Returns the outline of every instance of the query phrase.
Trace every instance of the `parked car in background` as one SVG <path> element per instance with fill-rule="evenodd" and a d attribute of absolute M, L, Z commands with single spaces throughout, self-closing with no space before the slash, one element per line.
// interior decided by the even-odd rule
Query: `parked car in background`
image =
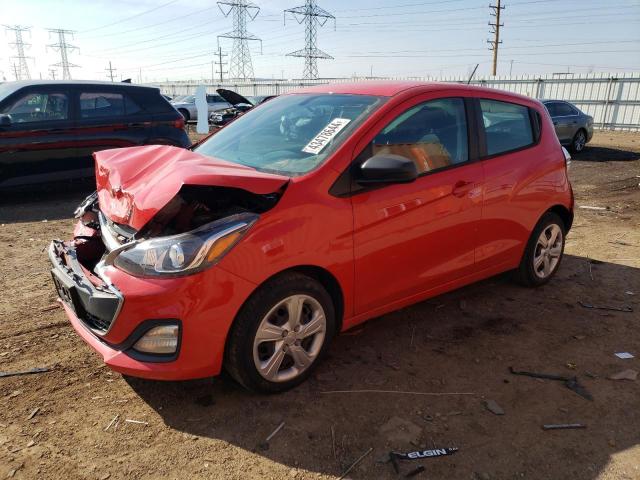
<path fill-rule="evenodd" d="M 551 116 L 556 133 L 562 145 L 568 147 L 572 152 L 577 153 L 581 152 L 587 143 L 592 139 L 593 133 L 593 118 L 580 110 L 574 105 L 566 101 L 554 100 L 543 100 L 542 102 Z"/>
<path fill-rule="evenodd" d="M 74 329 L 115 370 L 131 376 L 171 380 L 217 376 L 224 367 L 241 385 L 257 391 L 278 393 L 304 381 L 326 353 L 334 335 L 375 317 L 511 269 L 519 283 L 533 287 L 547 283 L 560 267 L 566 235 L 573 221 L 573 196 L 564 156 L 549 116 L 540 101 L 492 89 L 455 84 L 404 82 L 318 85 L 280 96 L 248 112 L 189 151 L 161 145 L 97 152 L 97 191 L 79 207 L 73 241 L 53 241 L 49 251 L 55 287 Z"/>
<path fill-rule="evenodd" d="M 187 122 L 193 121 L 197 121 L 198 115 L 195 100 L 195 95 L 185 95 L 187 96 L 178 97 L 171 102 L 175 109 L 179 111 Z M 208 108 L 208 114 L 211 114 L 212 112 L 230 107 L 231 105 L 227 102 L 219 95 L 215 95 L 207 94 L 206 97 Z"/>
<path fill-rule="evenodd" d="M 143 145 L 160 144 L 187 148 L 191 143 L 184 129 L 184 119 L 160 94 L 159 89 L 122 83 L 71 81 L 23 81 L 0 84 L 0 187 L 4 187 L 89 176 L 94 176 L 93 153 L 100 150 Z"/>
<path fill-rule="evenodd" d="M 231 107 L 211 113 L 209 117 L 209 123 L 220 127 L 225 125 L 235 118 L 258 105 L 275 97 L 275 95 L 269 96 L 255 96 L 247 98 L 233 91 L 224 89 L 218 89 L 217 93 L 229 103 Z"/>

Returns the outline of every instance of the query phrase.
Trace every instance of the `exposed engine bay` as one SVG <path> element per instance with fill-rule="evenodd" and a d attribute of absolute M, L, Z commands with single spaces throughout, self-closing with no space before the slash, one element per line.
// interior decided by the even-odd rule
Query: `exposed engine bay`
<path fill-rule="evenodd" d="M 74 242 L 79 260 L 87 270 L 92 270 L 107 252 L 124 244 L 137 240 L 163 237 L 188 232 L 220 219 L 244 213 L 260 214 L 269 210 L 275 206 L 281 197 L 286 185 L 277 192 L 266 194 L 257 194 L 239 188 L 211 186 L 183 185 L 179 192 L 145 225 L 138 232 L 129 226 L 113 222 L 100 211 L 97 193 L 93 193 L 75 210 L 75 215 L 80 221 L 74 232 Z"/>

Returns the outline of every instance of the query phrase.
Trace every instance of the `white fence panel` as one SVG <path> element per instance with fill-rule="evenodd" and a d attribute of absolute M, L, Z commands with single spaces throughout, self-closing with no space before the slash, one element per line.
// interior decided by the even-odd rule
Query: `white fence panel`
<path fill-rule="evenodd" d="M 474 79 L 471 84 L 504 90 L 540 99 L 555 99 L 569 101 L 586 113 L 594 117 L 594 124 L 597 128 L 640 131 L 640 73 L 627 72 L 621 74 L 603 73 L 577 74 L 529 75 L 510 77 L 491 77 Z M 462 77 L 428 78 L 411 77 L 397 78 L 346 78 L 292 81 L 278 81 L 266 80 L 250 82 L 227 82 L 219 84 L 204 83 L 209 93 L 213 93 L 218 88 L 233 89 L 244 96 L 277 95 L 293 91 L 305 86 L 320 84 L 378 80 L 397 80 L 442 81 L 458 83 L 467 83 L 467 79 Z M 164 82 L 154 84 L 165 94 L 174 96 L 192 94 L 200 83 L 193 81 L 185 82 Z"/>

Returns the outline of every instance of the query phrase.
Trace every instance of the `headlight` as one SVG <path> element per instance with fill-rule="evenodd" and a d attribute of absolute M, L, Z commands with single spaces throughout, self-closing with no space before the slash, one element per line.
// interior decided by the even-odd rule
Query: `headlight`
<path fill-rule="evenodd" d="M 113 263 L 117 268 L 138 277 L 168 277 L 189 275 L 200 271 L 218 262 L 242 237 L 259 216 L 255 214 L 239 214 L 207 224 L 192 231 L 176 235 L 145 240 L 135 244 L 131 248 L 123 250 L 115 259 Z"/>

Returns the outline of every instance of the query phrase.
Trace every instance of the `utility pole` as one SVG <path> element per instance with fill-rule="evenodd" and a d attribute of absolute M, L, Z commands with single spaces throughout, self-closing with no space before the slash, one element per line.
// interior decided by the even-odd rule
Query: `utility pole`
<path fill-rule="evenodd" d="M 254 3 L 248 0 L 236 0 L 234 1 L 217 1 L 218 5 L 225 18 L 233 13 L 233 31 L 218 36 L 218 43 L 221 38 L 226 38 L 233 39 L 233 44 L 229 69 L 231 78 L 245 80 L 254 78 L 254 73 L 249 45 L 248 41 L 259 41 L 262 49 L 262 40 L 247 31 L 247 20 L 254 20 L 261 9 Z"/>
<path fill-rule="evenodd" d="M 495 23 L 489 22 L 488 25 L 492 27 L 492 31 L 490 32 L 494 34 L 494 40 L 486 40 L 491 46 L 490 48 L 493 52 L 493 60 L 492 75 L 496 77 L 497 69 L 498 47 L 502 42 L 500 39 L 500 27 L 505 26 L 500 21 L 501 11 L 505 9 L 505 7 L 501 5 L 501 0 L 497 0 L 497 5 L 489 5 L 489 7 L 492 11 L 491 16 L 494 16 L 496 19 Z"/>
<path fill-rule="evenodd" d="M 62 76 L 63 80 L 70 80 L 71 78 L 70 68 L 74 68 L 79 66 L 69 62 L 69 53 L 79 48 L 66 42 L 66 35 L 71 35 L 72 39 L 75 31 L 62 29 L 48 29 L 49 33 L 57 35 L 58 43 L 46 45 L 59 52 L 61 56 L 61 61 L 51 66 L 62 68 Z"/>
<path fill-rule="evenodd" d="M 111 82 L 114 82 L 114 77 L 117 76 L 113 73 L 117 70 L 116 68 L 112 68 L 112 64 L 110 60 L 109 63 L 109 67 L 104 69 L 108 72 L 107 76 L 110 78 Z"/>
<path fill-rule="evenodd" d="M 56 80 L 56 73 L 57 73 L 55 69 L 50 68 L 49 70 L 49 74 L 52 79 L 55 80 Z"/>
<path fill-rule="evenodd" d="M 514 61 L 513 58 L 510 62 L 510 66 L 509 75 L 511 78 L 512 74 L 512 70 Z"/>
<path fill-rule="evenodd" d="M 218 61 L 214 62 L 212 62 L 212 83 L 214 83 L 213 66 L 214 64 L 218 66 L 219 82 L 222 83 L 223 81 L 223 74 L 229 73 L 227 71 L 223 71 L 223 68 L 226 63 L 227 62 L 223 62 L 223 57 L 227 57 L 227 54 L 223 54 L 222 51 L 221 47 L 219 45 L 217 54 L 218 58 Z"/>
<path fill-rule="evenodd" d="M 335 17 L 325 10 L 317 6 L 315 0 L 306 0 L 305 5 L 289 9 L 284 10 L 284 18 L 286 24 L 286 13 L 291 14 L 299 24 L 305 23 L 305 48 L 287 54 L 287 56 L 300 57 L 305 58 L 305 65 L 303 75 L 303 79 L 318 79 L 318 74 L 317 59 L 334 59 L 329 54 L 317 48 L 317 26 L 323 27 L 329 19 L 333 19 L 335 29 Z"/>
<path fill-rule="evenodd" d="M 15 41 L 9 44 L 16 49 L 17 55 L 10 57 L 18 61 L 17 65 L 14 64 L 14 73 L 16 77 L 16 80 L 27 80 L 31 78 L 27 63 L 27 59 L 33 59 L 33 57 L 27 57 L 25 54 L 25 49 L 28 49 L 31 45 L 23 41 L 22 34 L 24 32 L 30 32 L 30 27 L 25 27 L 18 25 L 5 25 L 6 31 L 12 31 L 15 35 Z"/>

